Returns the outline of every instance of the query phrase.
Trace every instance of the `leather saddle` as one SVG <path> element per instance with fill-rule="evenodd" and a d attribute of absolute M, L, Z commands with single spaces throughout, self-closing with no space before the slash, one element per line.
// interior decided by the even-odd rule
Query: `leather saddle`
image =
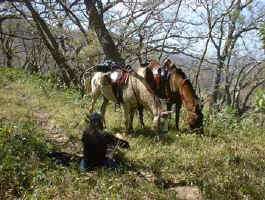
<path fill-rule="evenodd" d="M 106 60 L 103 64 L 99 64 L 95 66 L 94 71 L 101 72 L 105 73 L 105 79 L 109 85 L 110 84 L 112 86 L 113 92 L 118 103 L 119 105 L 122 101 L 123 103 L 122 92 L 122 86 L 126 84 L 128 79 L 129 71 L 131 67 L 129 65 L 125 66 L 123 64 L 115 62 L 111 60 Z"/>
<path fill-rule="evenodd" d="M 110 85 L 112 86 L 113 92 L 118 103 L 119 104 L 123 102 L 123 97 L 122 99 L 123 94 L 122 90 L 123 86 L 127 84 L 129 75 L 129 72 L 126 72 L 120 69 L 116 69 L 108 73 L 106 73 L 105 77 Z"/>

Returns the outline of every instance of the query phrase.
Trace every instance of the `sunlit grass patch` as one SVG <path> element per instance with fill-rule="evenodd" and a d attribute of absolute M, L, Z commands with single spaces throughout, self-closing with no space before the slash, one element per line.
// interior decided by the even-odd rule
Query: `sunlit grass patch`
<path fill-rule="evenodd" d="M 85 124 L 85 118 L 90 101 L 89 97 L 81 98 L 77 91 L 66 89 L 57 89 L 50 83 L 34 75 L 25 74 L 21 71 L 0 68 L 0 93 L 0 199 L 124 199 L 178 199 L 177 192 L 180 187 L 196 187 L 206 199 L 262 199 L 265 195 L 265 168 L 265 139 L 264 128 L 257 124 L 257 119 L 252 117 L 240 119 L 233 115 L 222 112 L 211 114 L 204 110 L 205 119 L 204 136 L 199 136 L 188 132 L 183 119 L 185 111 L 181 114 L 180 131 L 176 131 L 173 114 L 169 124 L 170 130 L 167 135 L 160 135 L 151 130 L 152 120 L 151 114 L 145 111 L 144 115 L 147 128 L 143 129 L 140 125 L 137 113 L 134 120 L 134 133 L 124 134 L 124 123 L 123 110 L 113 104 L 109 105 L 106 114 L 107 130 L 116 133 L 121 133 L 126 137 L 131 146 L 130 150 L 117 151 L 114 158 L 120 164 L 120 170 L 115 171 L 107 168 L 101 168 L 86 172 L 80 172 L 78 163 L 74 163 L 68 167 L 55 164 L 46 156 L 47 152 L 53 150 L 64 151 L 78 154 L 82 153 L 81 135 Z M 95 111 L 100 112 L 102 99 L 96 105 Z"/>

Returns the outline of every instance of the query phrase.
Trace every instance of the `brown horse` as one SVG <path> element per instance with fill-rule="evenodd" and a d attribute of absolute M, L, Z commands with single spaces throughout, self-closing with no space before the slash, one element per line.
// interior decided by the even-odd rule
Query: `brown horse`
<path fill-rule="evenodd" d="M 200 105 L 200 101 L 196 94 L 190 81 L 186 76 L 184 72 L 174 64 L 173 64 L 171 60 L 167 60 L 163 67 L 159 62 L 155 61 L 151 61 L 147 68 L 140 67 L 137 72 L 144 77 L 150 85 L 150 87 L 154 90 L 156 95 L 163 99 L 167 99 L 168 110 L 170 110 L 173 104 L 175 104 L 175 124 L 177 129 L 179 129 L 179 114 L 181 106 L 184 105 L 187 111 L 187 116 L 185 121 L 190 130 L 198 130 L 201 134 L 203 131 L 203 121 L 202 106 Z M 140 116 L 140 120 L 143 122 L 141 115 Z M 152 73 L 149 72 L 152 71 Z"/>

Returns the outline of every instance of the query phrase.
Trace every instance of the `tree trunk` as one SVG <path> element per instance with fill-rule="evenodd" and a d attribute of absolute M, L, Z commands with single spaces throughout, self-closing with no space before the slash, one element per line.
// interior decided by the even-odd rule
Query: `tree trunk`
<path fill-rule="evenodd" d="M 30 2 L 31 1 L 25 1 L 25 3 L 27 7 L 30 11 L 37 28 L 45 44 L 49 50 L 56 63 L 59 67 L 61 71 L 63 80 L 68 87 L 73 83 L 76 85 L 77 83 L 77 79 L 75 75 L 74 71 L 67 63 L 64 56 L 63 55 L 59 50 L 59 46 L 46 23 L 45 22 L 40 16 L 37 12 L 32 6 Z"/>
<path fill-rule="evenodd" d="M 214 80 L 212 93 L 210 101 L 210 105 L 213 106 L 217 103 L 218 96 L 221 82 L 221 78 L 222 72 L 224 65 L 223 60 L 222 58 L 218 65 L 216 71 L 215 75 L 216 75 Z"/>
<path fill-rule="evenodd" d="M 95 5 L 95 1 L 88 0 L 84 0 L 85 6 L 86 4 L 86 9 L 89 16 L 89 24 L 91 29 L 94 30 L 100 43 L 104 53 L 106 55 L 106 59 L 110 59 L 117 62 L 121 63 L 125 63 L 124 59 L 122 58 L 111 36 L 106 28 L 106 27 L 103 20 L 103 13 L 100 14 L 97 9 Z M 102 10 L 99 12 L 103 12 Z"/>
<path fill-rule="evenodd" d="M 227 105 L 231 105 L 231 95 L 229 89 L 230 89 L 230 85 L 228 85 L 228 76 L 227 78 L 229 71 L 229 60 L 231 57 L 232 50 L 234 49 L 236 41 L 240 35 L 236 34 L 235 36 L 234 34 L 236 30 L 236 23 L 243 8 L 250 4 L 253 0 L 249 0 L 246 4 L 241 6 L 241 0 L 236 0 L 234 3 L 235 8 L 234 9 L 231 13 L 228 13 L 229 18 L 228 25 L 228 32 L 225 41 L 224 47 L 222 51 L 222 53 L 220 53 L 221 47 L 221 45 L 219 45 L 217 51 L 219 52 L 217 58 L 218 56 L 219 65 L 217 66 L 216 77 L 214 82 L 213 91 L 211 98 L 211 105 L 216 104 L 217 102 L 217 94 L 220 87 L 221 81 L 221 76 L 222 72 L 224 69 L 225 61 L 227 61 L 227 65 L 225 77 L 225 83 L 226 101 Z M 220 27 L 221 36 L 221 40 L 224 32 L 224 28 L 223 26 L 224 20 L 222 20 L 221 29 Z"/>

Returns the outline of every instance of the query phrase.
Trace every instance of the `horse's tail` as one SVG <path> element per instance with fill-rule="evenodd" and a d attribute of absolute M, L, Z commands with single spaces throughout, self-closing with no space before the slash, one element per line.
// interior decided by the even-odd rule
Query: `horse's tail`
<path fill-rule="evenodd" d="M 93 74 L 90 74 L 87 78 L 85 82 L 86 88 L 86 92 L 88 96 L 92 91 L 92 88 L 91 81 L 93 77 Z"/>

